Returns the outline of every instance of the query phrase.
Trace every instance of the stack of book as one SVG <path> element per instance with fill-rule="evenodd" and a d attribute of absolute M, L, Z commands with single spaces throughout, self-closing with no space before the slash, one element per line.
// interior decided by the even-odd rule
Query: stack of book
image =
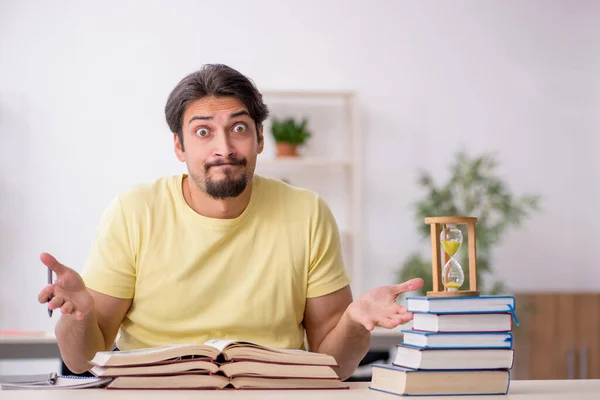
<path fill-rule="evenodd" d="M 339 367 L 333 356 L 300 350 L 275 349 L 247 342 L 222 340 L 212 340 L 202 344 L 178 344 L 138 350 L 98 352 L 90 362 L 92 364 L 91 373 L 100 378 L 111 378 L 106 389 L 349 389 L 340 379 L 334 369 Z"/>
<path fill-rule="evenodd" d="M 475 296 L 446 298 L 445 297 L 407 297 L 407 310 L 413 313 L 413 325 L 411 329 L 403 330 L 403 340 L 397 347 L 396 357 L 388 364 L 377 364 L 372 366 L 371 389 L 401 395 L 478 395 L 507 394 L 510 383 L 510 373 L 514 360 L 514 351 L 512 337 L 513 320 L 517 322 L 515 312 L 515 298 L 511 296 Z"/>

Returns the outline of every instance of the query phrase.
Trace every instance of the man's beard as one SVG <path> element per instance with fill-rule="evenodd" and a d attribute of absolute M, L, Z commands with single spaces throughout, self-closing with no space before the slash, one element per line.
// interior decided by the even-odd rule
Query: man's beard
<path fill-rule="evenodd" d="M 214 199 L 223 199 L 232 197 L 236 197 L 243 193 L 248 183 L 245 175 L 236 178 L 228 175 L 226 177 L 216 181 L 213 181 L 210 177 L 206 177 L 204 184 L 206 193 Z"/>
<path fill-rule="evenodd" d="M 238 160 L 236 159 L 230 159 L 228 160 L 218 161 L 211 163 L 205 165 L 204 191 L 213 198 L 218 200 L 227 198 L 236 197 L 243 193 L 248 184 L 248 180 L 245 173 L 245 168 L 241 168 L 242 174 L 238 177 L 233 176 L 234 172 L 230 170 L 225 172 L 225 177 L 218 180 L 213 180 L 208 173 L 208 172 L 211 167 L 225 164 L 238 165 L 245 167 L 247 163 L 245 159 Z M 193 177 L 197 184 L 200 184 L 198 177 Z"/>

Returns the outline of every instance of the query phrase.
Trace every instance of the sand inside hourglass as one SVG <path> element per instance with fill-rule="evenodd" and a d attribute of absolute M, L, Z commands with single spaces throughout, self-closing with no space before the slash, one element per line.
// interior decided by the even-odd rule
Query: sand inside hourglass
<path fill-rule="evenodd" d="M 442 246 L 448 255 L 452 257 L 456 254 L 461 245 L 461 243 L 457 241 L 453 241 L 443 240 L 441 242 Z"/>
<path fill-rule="evenodd" d="M 461 245 L 461 242 L 452 240 L 442 240 L 441 242 L 442 246 L 447 254 L 452 258 L 457 253 Z M 446 288 L 451 290 L 460 288 L 461 284 L 452 280 L 447 276 L 445 280 L 446 280 L 445 285 Z M 449 263 L 456 263 L 452 260 L 449 260 Z M 447 270 L 446 273 L 450 273 L 451 270 Z"/>
<path fill-rule="evenodd" d="M 447 283 L 446 283 L 445 287 L 449 289 L 456 289 L 460 288 L 461 285 L 457 283 L 453 282 L 449 282 Z"/>

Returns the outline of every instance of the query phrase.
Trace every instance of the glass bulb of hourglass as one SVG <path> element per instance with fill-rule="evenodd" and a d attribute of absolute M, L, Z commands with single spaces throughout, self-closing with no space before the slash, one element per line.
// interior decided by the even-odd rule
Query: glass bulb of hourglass
<path fill-rule="evenodd" d="M 461 230 L 453 226 L 450 226 L 443 229 L 440 234 L 440 238 L 441 244 L 447 254 L 452 257 L 457 253 L 461 246 L 463 241 L 463 236 Z"/>
<path fill-rule="evenodd" d="M 463 236 L 461 230 L 452 225 L 449 225 L 441 231 L 440 236 L 441 245 L 450 258 L 442 270 L 442 282 L 447 291 L 456 291 L 461 287 L 464 282 L 464 273 L 461 266 L 454 258 L 458 252 L 463 242 Z"/>
<path fill-rule="evenodd" d="M 450 258 L 444 267 L 442 271 L 442 282 L 445 288 L 449 291 L 456 291 L 463 285 L 464 281 L 464 273 L 460 265 L 454 258 Z"/>

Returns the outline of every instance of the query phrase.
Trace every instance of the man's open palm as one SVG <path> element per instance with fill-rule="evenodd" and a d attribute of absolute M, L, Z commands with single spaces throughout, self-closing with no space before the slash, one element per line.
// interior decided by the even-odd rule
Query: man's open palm
<path fill-rule="evenodd" d="M 409 322 L 412 318 L 412 313 L 408 313 L 405 307 L 400 306 L 396 301 L 399 295 L 403 293 L 419 289 L 423 286 L 424 282 L 421 278 L 416 278 L 399 284 L 379 287 L 370 290 L 365 293 L 348 307 L 349 314 L 353 321 L 363 326 L 369 331 L 373 330 L 375 326 L 379 326 L 390 329 L 394 328 L 399 325 Z"/>
<path fill-rule="evenodd" d="M 40 257 L 41 262 L 52 270 L 57 276 L 56 282 L 52 285 L 47 286 L 38 294 L 38 301 L 45 304 L 51 296 L 53 298 L 49 303 L 48 308 L 52 310 L 59 308 L 63 314 L 68 314 L 80 319 L 92 311 L 94 305 L 92 296 L 88 291 L 82 278 L 77 272 L 72 269 L 67 267 L 59 262 L 51 255 L 47 253 L 43 253 Z"/>

